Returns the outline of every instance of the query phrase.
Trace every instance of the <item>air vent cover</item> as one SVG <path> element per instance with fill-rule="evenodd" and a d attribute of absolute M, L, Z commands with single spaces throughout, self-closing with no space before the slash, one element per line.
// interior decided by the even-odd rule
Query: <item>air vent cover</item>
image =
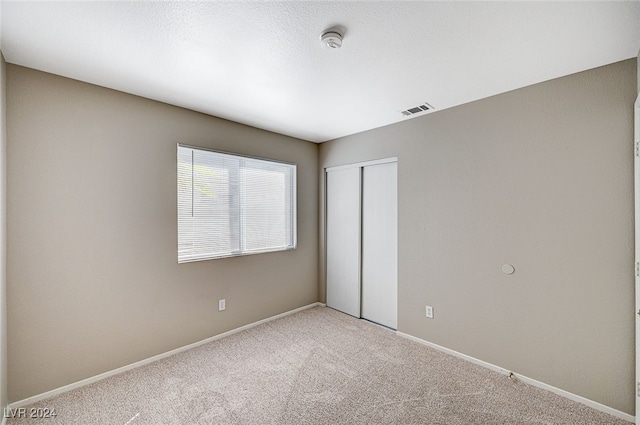
<path fill-rule="evenodd" d="M 426 102 L 422 104 L 408 109 L 400 112 L 404 116 L 410 116 L 434 109 L 431 105 Z"/>

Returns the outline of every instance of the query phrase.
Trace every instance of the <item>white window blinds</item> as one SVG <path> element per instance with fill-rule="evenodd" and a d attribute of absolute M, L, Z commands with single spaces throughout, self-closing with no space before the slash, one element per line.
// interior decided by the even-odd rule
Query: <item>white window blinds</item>
<path fill-rule="evenodd" d="M 296 165 L 211 151 L 178 145 L 178 263 L 232 256 L 296 248 Z"/>

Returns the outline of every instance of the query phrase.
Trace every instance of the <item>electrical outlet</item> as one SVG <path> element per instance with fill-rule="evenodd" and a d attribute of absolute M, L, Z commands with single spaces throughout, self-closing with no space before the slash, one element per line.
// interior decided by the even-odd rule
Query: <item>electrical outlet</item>
<path fill-rule="evenodd" d="M 226 309 L 226 300 L 224 299 L 220 299 L 219 302 L 219 311 L 222 311 Z"/>
<path fill-rule="evenodd" d="M 427 319 L 428 318 L 434 318 L 433 306 L 426 306 L 426 310 L 425 310 Z"/>

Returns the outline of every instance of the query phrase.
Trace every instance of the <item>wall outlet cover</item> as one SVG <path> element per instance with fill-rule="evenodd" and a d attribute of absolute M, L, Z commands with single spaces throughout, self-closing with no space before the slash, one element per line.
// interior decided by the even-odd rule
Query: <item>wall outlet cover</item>
<path fill-rule="evenodd" d="M 429 318 L 433 318 L 433 307 L 431 306 L 426 306 L 426 317 Z"/>
<path fill-rule="evenodd" d="M 219 311 L 222 311 L 226 309 L 226 301 L 225 299 L 221 299 L 220 301 L 219 299 Z"/>

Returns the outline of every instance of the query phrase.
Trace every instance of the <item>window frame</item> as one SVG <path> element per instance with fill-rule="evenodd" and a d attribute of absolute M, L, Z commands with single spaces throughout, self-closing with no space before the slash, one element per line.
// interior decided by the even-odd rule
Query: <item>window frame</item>
<path fill-rule="evenodd" d="M 274 159 L 248 155 L 208 148 L 178 143 L 176 149 L 176 208 L 176 232 L 178 264 L 182 264 L 210 260 L 292 250 L 297 249 L 297 163 Z M 285 203 L 290 204 L 287 209 L 290 213 L 285 214 L 286 223 L 285 228 L 291 234 L 290 245 L 275 248 L 255 249 L 247 250 L 245 243 L 242 223 L 246 218 L 246 209 L 242 201 L 243 196 L 241 185 L 235 195 L 239 202 L 238 214 L 235 218 L 237 222 L 237 228 L 229 228 L 230 234 L 238 234 L 238 250 L 234 250 L 217 255 L 204 255 L 180 259 L 180 184 L 179 180 L 180 170 L 180 148 L 225 155 L 240 160 L 244 159 L 262 161 L 269 163 L 284 165 L 290 167 L 290 185 L 285 181 L 285 191 L 291 192 L 287 196 L 285 192 Z M 193 180 L 191 184 L 193 189 Z M 288 185 L 290 190 L 286 189 Z"/>

